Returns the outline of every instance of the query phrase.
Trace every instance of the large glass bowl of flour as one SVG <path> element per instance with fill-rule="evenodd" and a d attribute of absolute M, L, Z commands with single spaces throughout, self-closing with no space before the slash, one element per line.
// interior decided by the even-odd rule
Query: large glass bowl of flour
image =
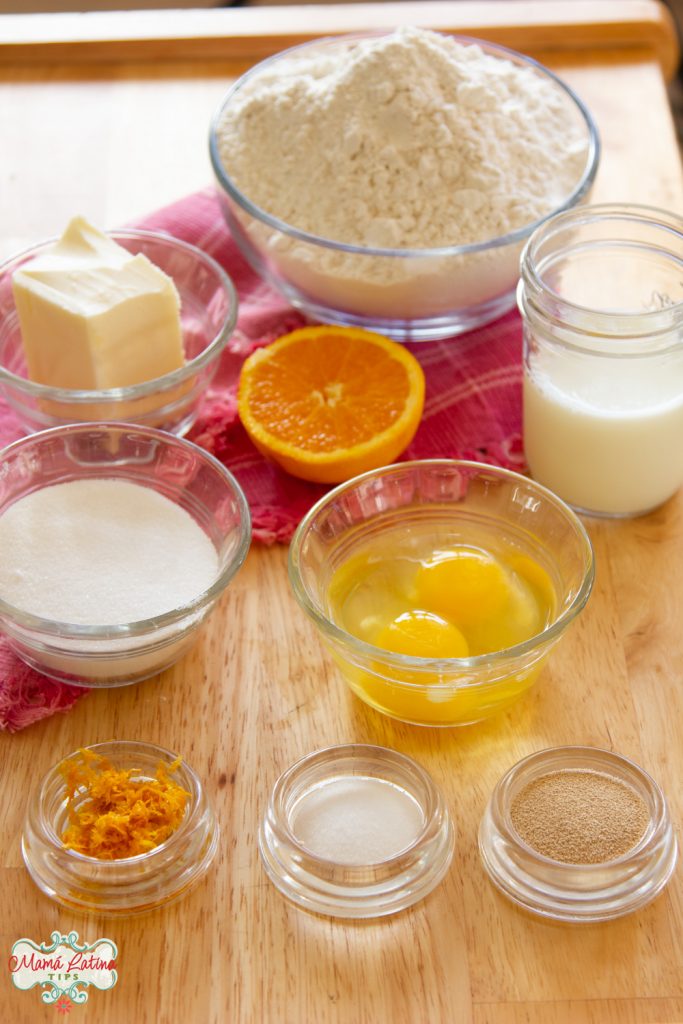
<path fill-rule="evenodd" d="M 571 208 L 588 195 L 598 167 L 599 139 L 592 117 L 580 99 L 551 72 L 529 58 L 491 43 L 404 27 L 390 34 L 350 36 L 318 40 L 284 51 L 249 70 L 228 91 L 210 128 L 210 152 L 223 214 L 240 249 L 257 272 L 295 306 L 316 319 L 378 330 L 398 339 L 425 340 L 456 335 L 497 318 L 513 306 L 521 249 L 533 230 L 552 214 Z"/>
<path fill-rule="evenodd" d="M 196 639 L 199 629 L 245 560 L 251 537 L 250 514 L 244 494 L 232 475 L 213 457 L 194 444 L 159 430 L 117 423 L 91 423 L 55 428 L 25 437 L 0 451 L 0 629 L 18 657 L 45 675 L 68 683 L 98 687 L 125 685 L 155 675 L 180 659 Z"/>

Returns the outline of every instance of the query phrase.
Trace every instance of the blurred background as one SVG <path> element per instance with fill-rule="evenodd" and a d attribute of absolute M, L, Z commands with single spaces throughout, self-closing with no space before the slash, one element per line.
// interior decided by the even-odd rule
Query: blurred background
<path fill-rule="evenodd" d="M 126 10 L 185 8 L 217 8 L 224 7 L 285 5 L 315 3 L 321 4 L 339 2 L 362 2 L 362 0 L 224 0 L 130 0 L 0 0 L 0 16 L 4 13 L 43 13 Z M 669 85 L 669 94 L 680 143 L 683 152 L 683 62 L 679 67 L 678 74 Z M 683 40 L 683 0 L 660 0 L 671 10 L 678 29 L 679 40 Z M 621 0 L 612 0 L 617 5 Z"/>

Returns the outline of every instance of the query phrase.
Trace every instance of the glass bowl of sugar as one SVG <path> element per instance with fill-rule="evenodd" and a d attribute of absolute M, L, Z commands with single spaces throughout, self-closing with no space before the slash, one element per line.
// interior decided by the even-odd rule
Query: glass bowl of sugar
<path fill-rule="evenodd" d="M 121 686 L 156 675 L 182 657 L 197 637 L 198 630 L 241 566 L 251 543 L 249 507 L 238 483 L 220 463 L 196 445 L 161 431 L 118 423 L 90 424 L 56 428 L 26 437 L 0 451 L 0 547 L 4 553 L 0 570 L 0 629 L 16 654 L 39 672 L 66 683 L 96 687 Z"/>
<path fill-rule="evenodd" d="M 553 213 L 572 208 L 589 194 L 597 169 L 600 149 L 597 130 L 587 107 L 558 77 L 531 59 L 492 43 L 402 27 L 394 32 L 318 40 L 281 52 L 247 72 L 230 88 L 210 128 L 210 152 L 222 210 L 235 240 L 255 270 L 295 306 L 316 319 L 373 329 L 398 339 L 419 341 L 456 335 L 493 320 L 514 306 L 521 248 L 534 229 Z"/>

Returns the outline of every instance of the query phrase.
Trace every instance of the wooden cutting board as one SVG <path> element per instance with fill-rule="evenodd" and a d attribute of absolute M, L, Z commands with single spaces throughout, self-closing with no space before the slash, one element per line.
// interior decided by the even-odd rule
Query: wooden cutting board
<path fill-rule="evenodd" d="M 597 584 L 585 613 L 556 652 L 532 694 L 491 722 L 465 730 L 420 730 L 384 719 L 351 696 L 288 590 L 285 549 L 254 548 L 189 657 L 159 677 L 129 689 L 92 693 L 70 712 L 0 741 L 3 786 L 0 846 L 0 953 L 22 936 L 45 942 L 54 929 L 113 939 L 119 947 L 119 982 L 111 992 L 94 992 L 70 1019 L 101 1024 L 670 1024 L 683 1021 L 683 887 L 679 870 L 666 893 L 641 913 L 614 923 L 577 929 L 550 925 L 522 914 L 495 892 L 480 867 L 476 846 L 477 826 L 490 791 L 503 771 L 531 751 L 562 743 L 595 743 L 631 756 L 656 777 L 669 797 L 675 823 L 683 821 L 683 629 L 683 499 L 680 495 L 654 514 L 631 522 L 586 522 L 597 554 Z M 209 119 L 233 77 L 266 54 L 316 35 L 413 23 L 486 37 L 537 57 L 560 73 L 588 103 L 602 135 L 603 153 L 594 199 L 630 200 L 683 210 L 681 169 L 664 85 L 678 61 L 675 36 L 665 8 L 648 0 L 540 0 L 478 3 L 456 2 L 2 17 L 0 26 L 0 247 L 4 255 L 59 231 L 76 210 L 109 228 L 210 183 L 207 141 Z M 87 919 L 57 908 L 35 889 L 22 865 L 19 840 L 26 803 L 38 780 L 59 757 L 80 746 L 115 737 L 149 740 L 183 753 L 203 777 L 221 823 L 219 858 L 206 881 L 181 904 L 145 918 L 117 921 Z M 274 778 L 295 759 L 316 747 L 352 740 L 383 744 L 412 755 L 429 770 L 444 791 L 458 830 L 455 860 L 446 881 L 423 903 L 389 921 L 353 924 L 309 916 L 287 905 L 264 877 L 256 851 L 256 829 Z M 56 1019 L 56 1010 L 41 1005 L 38 992 L 17 992 L 5 971 L 0 973 L 1 1017 L 14 1024 Z"/>

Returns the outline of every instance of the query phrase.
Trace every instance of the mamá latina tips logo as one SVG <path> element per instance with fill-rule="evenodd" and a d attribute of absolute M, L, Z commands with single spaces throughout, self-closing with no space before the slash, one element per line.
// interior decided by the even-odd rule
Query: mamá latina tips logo
<path fill-rule="evenodd" d="M 51 934 L 51 942 L 38 944 L 27 938 L 18 939 L 13 945 L 9 960 L 9 968 L 14 986 L 25 991 L 39 985 L 42 989 L 41 998 L 44 1004 L 54 1005 L 60 1014 L 67 1015 L 73 1006 L 87 1003 L 90 985 L 102 990 L 111 989 L 117 982 L 116 960 L 118 955 L 117 947 L 110 939 L 102 938 L 92 943 L 80 943 L 78 933 L 73 931 L 66 935 L 56 931 Z"/>

